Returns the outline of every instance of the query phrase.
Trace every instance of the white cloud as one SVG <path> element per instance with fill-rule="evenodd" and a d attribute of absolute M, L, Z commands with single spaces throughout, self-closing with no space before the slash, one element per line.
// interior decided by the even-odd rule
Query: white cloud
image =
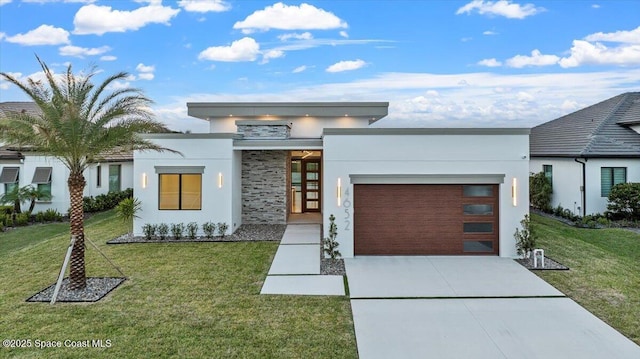
<path fill-rule="evenodd" d="M 61 2 L 68 3 L 92 3 L 96 1 L 97 0 L 22 0 L 22 2 L 29 3 L 38 3 L 42 4 L 49 3 Z"/>
<path fill-rule="evenodd" d="M 99 58 L 101 59 L 99 60 L 104 61 L 113 61 L 117 60 L 117 57 L 115 56 L 110 55 L 106 55 Z"/>
<path fill-rule="evenodd" d="M 286 54 L 282 51 L 278 50 L 269 50 L 262 53 L 263 54 L 263 58 L 261 62 L 262 64 L 267 63 L 269 60 L 282 57 Z"/>
<path fill-rule="evenodd" d="M 231 5 L 225 1 L 221 0 L 178 0 L 178 6 L 182 7 L 188 12 L 196 12 L 200 13 L 213 12 L 222 12 L 227 11 L 231 9 Z"/>
<path fill-rule="evenodd" d="M 356 70 L 364 67 L 367 63 L 360 59 L 350 61 L 341 61 L 330 66 L 326 70 L 326 72 L 334 73 L 339 72 Z"/>
<path fill-rule="evenodd" d="M 111 91 L 123 89 L 131 87 L 131 86 L 130 82 L 126 81 L 113 81 L 107 86 L 107 90 L 113 90 Z"/>
<path fill-rule="evenodd" d="M 11 0 L 0 0 L 0 6 L 11 3 L 13 1 Z"/>
<path fill-rule="evenodd" d="M 592 8 L 597 9 L 601 7 L 599 4 L 595 4 L 591 5 Z"/>
<path fill-rule="evenodd" d="M 108 46 L 104 46 L 97 48 L 85 48 L 71 45 L 67 45 L 59 48 L 59 54 L 62 56 L 70 56 L 74 57 L 83 58 L 86 56 L 93 56 L 100 55 L 107 52 L 112 49 Z"/>
<path fill-rule="evenodd" d="M 6 39 L 6 33 L 2 32 L 0 32 L 0 41 L 2 41 L 5 37 Z"/>
<path fill-rule="evenodd" d="M 136 70 L 140 72 L 154 72 L 155 70 L 155 66 L 151 65 L 148 66 L 143 64 L 144 63 L 140 63 L 136 66 Z"/>
<path fill-rule="evenodd" d="M 198 57 L 201 60 L 232 62 L 249 61 L 254 61 L 260 53 L 260 46 L 253 38 L 245 37 L 235 41 L 229 46 L 218 46 L 210 47 L 201 52 Z"/>
<path fill-rule="evenodd" d="M 69 32 L 61 28 L 59 28 L 49 25 L 44 24 L 24 34 L 19 34 L 12 36 L 5 36 L 5 40 L 9 42 L 27 46 L 46 45 L 52 45 L 69 44 Z"/>
<path fill-rule="evenodd" d="M 141 80 L 153 80 L 155 76 L 154 77 L 155 66 L 151 65 L 144 65 L 143 63 L 139 63 L 136 67 L 136 71 L 138 71 L 138 78 Z"/>
<path fill-rule="evenodd" d="M 521 91 L 517 93 L 516 98 L 520 101 L 526 102 L 530 102 L 534 100 L 534 96 L 526 92 L 522 91 Z"/>
<path fill-rule="evenodd" d="M 482 66 L 491 67 L 497 67 L 502 66 L 502 63 L 494 58 L 490 58 L 488 59 L 484 59 L 478 62 L 477 64 Z"/>
<path fill-rule="evenodd" d="M 153 80 L 155 76 L 153 73 L 139 73 L 138 76 L 139 79 L 142 80 Z"/>
<path fill-rule="evenodd" d="M 473 38 L 471 37 L 465 37 L 461 38 L 462 43 L 463 42 L 467 42 L 473 40 Z"/>
<path fill-rule="evenodd" d="M 343 30 L 339 32 L 339 35 L 344 38 L 348 38 L 349 36 L 347 32 Z"/>
<path fill-rule="evenodd" d="M 152 2 L 150 5 L 136 9 L 132 11 L 126 11 L 114 10 L 109 6 L 88 5 L 81 7 L 75 15 L 74 20 L 75 29 L 73 34 L 92 34 L 101 35 L 108 32 L 124 32 L 132 30 L 137 30 L 149 24 L 158 23 L 166 25 L 170 25 L 170 20 L 181 11 L 167 6 L 163 6 L 159 3 Z"/>
<path fill-rule="evenodd" d="M 522 19 L 536 14 L 545 10 L 544 8 L 538 7 L 532 4 L 521 5 L 507 0 L 490 1 L 478 0 L 474 0 L 459 8 L 456 12 L 457 15 L 466 13 L 469 14 L 475 11 L 482 15 L 489 15 L 502 16 L 507 18 Z"/>
<path fill-rule="evenodd" d="M 552 55 L 543 55 L 537 48 L 531 52 L 531 56 L 521 55 L 517 55 L 511 58 L 506 60 L 506 65 L 510 67 L 516 68 L 520 68 L 530 66 L 545 66 L 557 64 L 560 59 L 558 56 Z"/>
<path fill-rule="evenodd" d="M 636 45 L 621 46 L 610 48 L 600 43 L 593 44 L 582 40 L 574 40 L 570 56 L 560 59 L 559 63 L 561 67 L 566 68 L 584 65 L 617 65 L 621 66 L 636 65 L 640 65 L 640 44 Z"/>
<path fill-rule="evenodd" d="M 347 23 L 332 13 L 308 4 L 303 3 L 299 6 L 294 5 L 290 6 L 280 2 L 275 4 L 254 12 L 241 21 L 236 22 L 232 28 L 238 29 L 247 34 L 257 31 L 267 31 L 271 29 L 288 30 L 324 30 L 348 27 Z"/>
<path fill-rule="evenodd" d="M 498 32 L 497 32 L 490 30 L 486 30 L 488 31 L 484 31 L 483 34 L 484 35 L 490 36 L 491 35 L 498 35 Z"/>
<path fill-rule="evenodd" d="M 282 41 L 286 41 L 291 39 L 300 40 L 309 40 L 313 39 L 313 35 L 309 32 L 306 32 L 302 33 L 290 33 L 279 35 L 278 38 Z"/>
<path fill-rule="evenodd" d="M 588 35 L 585 38 L 586 41 L 593 42 L 597 41 L 612 42 L 631 44 L 640 44 L 640 26 L 635 29 L 628 31 L 618 31 L 610 33 L 606 33 L 600 32 Z"/>
<path fill-rule="evenodd" d="M 299 66 L 295 68 L 292 72 L 293 73 L 299 73 L 304 72 L 307 68 L 307 66 L 305 65 L 301 65 L 303 66 Z"/>

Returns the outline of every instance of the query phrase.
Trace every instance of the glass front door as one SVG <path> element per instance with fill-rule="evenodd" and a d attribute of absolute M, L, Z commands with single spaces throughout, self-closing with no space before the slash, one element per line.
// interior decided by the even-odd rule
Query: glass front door
<path fill-rule="evenodd" d="M 302 212 L 319 212 L 321 207 L 320 204 L 321 170 L 321 164 L 319 160 L 314 159 L 312 160 L 302 160 L 303 168 L 302 179 Z"/>
<path fill-rule="evenodd" d="M 321 152 L 319 151 L 292 151 L 291 156 L 291 191 L 290 195 L 291 205 L 291 213 L 317 212 L 321 211 Z"/>

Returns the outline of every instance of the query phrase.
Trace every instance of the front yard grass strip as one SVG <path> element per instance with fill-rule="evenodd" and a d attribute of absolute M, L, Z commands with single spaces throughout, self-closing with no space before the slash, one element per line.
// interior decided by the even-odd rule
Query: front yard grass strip
<path fill-rule="evenodd" d="M 545 249 L 545 255 L 551 256 L 572 269 L 568 271 L 535 271 L 535 273 L 636 343 L 640 345 L 640 326 L 638 320 L 640 316 L 640 235 L 624 229 L 587 229 L 572 227 L 552 219 L 532 214 L 538 241 L 538 247 Z"/>
<path fill-rule="evenodd" d="M 55 280 L 69 240 L 68 232 L 59 231 L 38 239 L 19 234 L 27 228 L 13 230 L 11 235 L 22 237 L 29 245 L 16 244 L 13 250 L 0 253 L 0 331 L 4 338 L 53 341 L 110 340 L 109 348 L 13 348 L 0 348 L 0 357 L 95 358 L 99 357 L 130 358 L 144 357 L 165 358 L 214 358 L 231 357 L 254 358 L 357 358 L 357 353 L 349 297 L 313 296 L 260 295 L 260 290 L 278 246 L 278 242 L 188 243 L 174 245 L 161 243 L 142 246 L 106 246 L 106 241 L 126 232 L 126 226 L 110 212 L 87 222 L 86 233 L 127 276 L 128 280 L 98 303 L 59 303 L 53 306 L 46 303 L 26 303 L 25 299 Z M 118 274 L 92 247 L 87 247 L 87 274 L 91 277 L 108 277 Z M 6 240 L 3 232 L 0 242 Z"/>

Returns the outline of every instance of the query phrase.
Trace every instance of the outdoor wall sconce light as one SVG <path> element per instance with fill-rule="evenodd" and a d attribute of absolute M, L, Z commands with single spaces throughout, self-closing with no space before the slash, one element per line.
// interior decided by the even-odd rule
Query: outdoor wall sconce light
<path fill-rule="evenodd" d="M 517 206 L 517 179 L 514 177 L 512 180 L 512 203 L 514 207 Z"/>
<path fill-rule="evenodd" d="M 340 207 L 341 207 L 341 194 L 342 192 L 341 179 L 342 178 L 338 177 L 337 182 L 337 191 L 336 196 L 337 194 L 337 206 Z"/>
<path fill-rule="evenodd" d="M 147 174 L 146 173 L 142 173 L 142 182 L 141 184 L 143 189 L 147 188 L 148 180 Z"/>
<path fill-rule="evenodd" d="M 219 172 L 218 175 L 218 188 L 222 188 L 223 184 L 223 176 L 221 172 Z"/>

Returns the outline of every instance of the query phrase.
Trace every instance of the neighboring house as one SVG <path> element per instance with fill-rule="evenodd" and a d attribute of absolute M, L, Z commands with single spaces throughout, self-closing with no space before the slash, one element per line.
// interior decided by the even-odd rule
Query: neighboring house
<path fill-rule="evenodd" d="M 609 192 L 613 185 L 626 182 L 640 182 L 640 91 L 622 94 L 575 112 L 535 127 L 531 130 L 530 149 L 531 154 L 530 167 L 531 172 L 536 173 L 543 171 L 552 181 L 553 192 L 552 205 L 566 208 L 581 216 L 606 212 Z"/>
<path fill-rule="evenodd" d="M 37 212 L 52 208 L 65 215 L 69 207 L 69 193 L 67 183 L 69 171 L 65 165 L 56 158 L 45 156 L 31 150 L 0 146 L 0 195 L 10 190 L 16 186 L 22 187 L 28 185 L 36 186 L 43 190 L 51 192 L 51 200 L 37 201 L 34 211 Z M 133 154 L 107 153 L 99 162 L 91 164 L 84 174 L 87 184 L 84 191 L 84 196 L 94 196 L 112 191 L 118 191 L 133 187 Z M 37 115 L 39 114 L 37 107 L 33 102 L 5 102 L 0 104 L 0 119 L 8 116 L 12 113 L 27 112 Z"/>
<path fill-rule="evenodd" d="M 134 192 L 142 203 L 142 210 L 134 221 L 134 235 L 141 235 L 144 224 L 203 222 L 227 222 L 231 233 L 242 224 L 285 223 L 294 218 L 314 213 L 322 218 L 324 233 L 328 233 L 329 216 L 335 214 L 341 253 L 345 257 L 370 254 L 379 255 L 436 254 L 449 255 L 472 254 L 516 257 L 513 232 L 528 211 L 529 129 L 369 128 L 370 124 L 387 115 L 388 103 L 188 103 L 188 115 L 210 122 L 210 134 L 151 134 L 144 137 L 180 153 L 134 152 Z"/>

